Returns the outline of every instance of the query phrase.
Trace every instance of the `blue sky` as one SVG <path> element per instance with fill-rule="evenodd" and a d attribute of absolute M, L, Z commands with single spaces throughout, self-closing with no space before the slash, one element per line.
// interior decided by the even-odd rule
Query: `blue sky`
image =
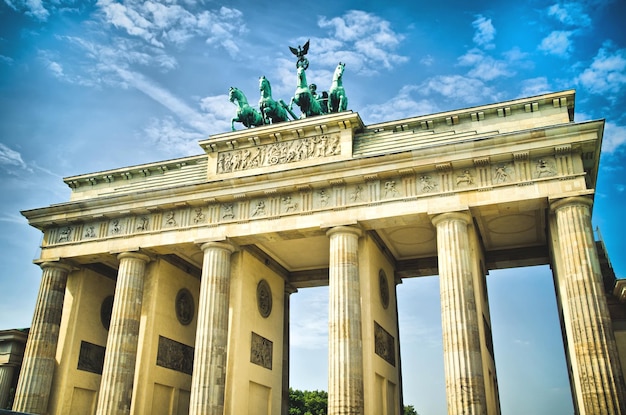
<path fill-rule="evenodd" d="M 383 2 L 318 0 L 301 4 L 279 0 L 274 2 L 177 0 L 144 2 L 5 0 L 0 3 L 0 258 L 0 328 L 29 327 L 41 273 L 31 262 L 37 255 L 41 234 L 28 226 L 18 211 L 66 201 L 70 196 L 62 177 L 202 153 L 196 141 L 228 130 L 236 108 L 226 99 L 230 85 L 242 89 L 252 103 L 258 100 L 258 76 L 265 75 L 272 84 L 274 97 L 289 100 L 295 88 L 294 58 L 288 48 L 310 41 L 308 80 L 327 90 L 337 61 L 346 62 L 344 81 L 350 109 L 358 112 L 367 124 L 573 88 L 577 90 L 576 120 L 607 119 L 594 212 L 594 224 L 600 228 L 617 274 L 626 277 L 623 210 L 626 197 L 624 162 L 626 143 L 626 32 L 623 27 L 626 5 L 623 0 L 494 2 L 490 1 Z M 503 414 L 572 414 L 549 268 L 491 272 L 488 279 Z M 445 401 L 437 277 L 407 281 L 399 287 L 405 402 L 416 406 L 421 415 L 445 413 Z M 292 386 L 299 388 L 326 389 L 326 330 L 327 288 L 303 290 L 292 296 L 294 314 Z"/>

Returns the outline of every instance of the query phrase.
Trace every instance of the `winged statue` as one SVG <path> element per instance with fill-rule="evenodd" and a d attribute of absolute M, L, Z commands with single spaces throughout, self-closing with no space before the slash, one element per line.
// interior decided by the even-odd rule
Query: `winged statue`
<path fill-rule="evenodd" d="M 301 67 L 306 70 L 308 68 L 309 62 L 305 55 L 308 53 L 310 40 L 307 41 L 303 46 L 299 46 L 296 48 L 290 46 L 289 49 L 298 59 L 296 63 L 297 68 Z"/>

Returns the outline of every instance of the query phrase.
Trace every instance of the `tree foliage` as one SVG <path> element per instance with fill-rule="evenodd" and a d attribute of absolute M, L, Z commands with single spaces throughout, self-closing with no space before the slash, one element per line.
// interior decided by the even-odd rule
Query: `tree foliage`
<path fill-rule="evenodd" d="M 289 415 L 327 415 L 327 410 L 328 394 L 324 391 L 303 391 L 290 388 L 289 395 Z"/>
<path fill-rule="evenodd" d="M 324 391 L 303 391 L 290 388 L 289 391 L 289 415 L 327 415 L 328 399 L 328 394 Z M 416 411 L 413 405 L 404 406 L 404 415 L 419 415 Z"/>

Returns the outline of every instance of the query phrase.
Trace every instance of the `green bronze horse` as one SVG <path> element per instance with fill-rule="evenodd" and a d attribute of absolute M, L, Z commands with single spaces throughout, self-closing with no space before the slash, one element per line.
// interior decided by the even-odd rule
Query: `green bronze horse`
<path fill-rule="evenodd" d="M 259 87 L 261 95 L 259 102 L 259 108 L 265 124 L 276 123 L 289 120 L 287 112 L 284 102 L 281 99 L 279 103 L 272 98 L 271 85 L 264 75 L 259 78 Z"/>
<path fill-rule="evenodd" d="M 307 84 L 305 69 L 301 66 L 297 68 L 297 78 L 298 82 L 296 90 L 291 100 L 289 107 L 290 111 L 292 109 L 294 102 L 301 110 L 301 118 L 309 117 L 310 116 L 324 114 L 321 105 L 311 92 Z"/>
<path fill-rule="evenodd" d="M 345 67 L 345 63 L 339 62 L 334 72 L 333 79 L 329 92 L 329 112 L 334 113 L 344 111 L 347 109 L 348 101 L 342 82 L 343 74 Z"/>
<path fill-rule="evenodd" d="M 231 127 L 232 131 L 235 131 L 234 122 L 242 122 L 246 127 L 259 126 L 263 125 L 264 121 L 262 115 L 255 109 L 249 105 L 246 96 L 238 88 L 230 87 L 229 92 L 229 100 L 238 106 L 236 117 L 231 119 Z"/>

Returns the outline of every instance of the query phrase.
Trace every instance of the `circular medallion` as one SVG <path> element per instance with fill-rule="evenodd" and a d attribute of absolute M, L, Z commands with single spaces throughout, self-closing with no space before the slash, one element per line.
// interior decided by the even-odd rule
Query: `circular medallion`
<path fill-rule="evenodd" d="M 266 280 L 264 279 L 258 282 L 257 289 L 257 301 L 258 309 L 262 317 L 266 318 L 270 315 L 272 308 L 272 295 L 270 287 Z"/>
<path fill-rule="evenodd" d="M 185 288 L 179 290 L 176 296 L 175 307 L 176 315 L 178 320 L 182 325 L 186 325 L 190 324 L 193 319 L 194 315 L 194 300 L 192 295 L 190 291 Z"/>
<path fill-rule="evenodd" d="M 109 330 L 111 319 L 113 304 L 114 298 L 112 295 L 106 297 L 103 301 L 101 305 L 100 314 L 101 322 L 103 326 L 106 330 Z"/>
<path fill-rule="evenodd" d="M 383 306 L 384 309 L 387 309 L 389 305 L 389 290 L 388 281 L 385 272 L 381 269 L 379 272 L 379 283 L 381 302 Z"/>

